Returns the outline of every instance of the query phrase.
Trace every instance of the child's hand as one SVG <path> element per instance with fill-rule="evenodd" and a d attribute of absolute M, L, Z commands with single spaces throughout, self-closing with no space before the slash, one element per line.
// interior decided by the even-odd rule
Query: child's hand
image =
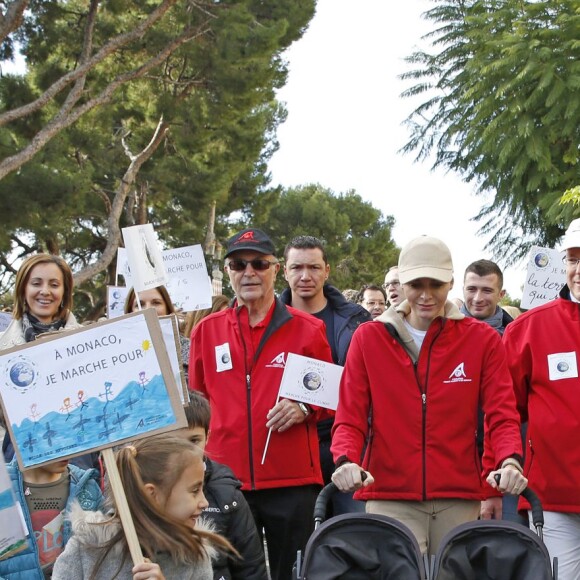
<path fill-rule="evenodd" d="M 166 580 L 158 564 L 152 563 L 146 558 L 144 563 L 134 566 L 132 570 L 133 576 L 133 580 Z"/>

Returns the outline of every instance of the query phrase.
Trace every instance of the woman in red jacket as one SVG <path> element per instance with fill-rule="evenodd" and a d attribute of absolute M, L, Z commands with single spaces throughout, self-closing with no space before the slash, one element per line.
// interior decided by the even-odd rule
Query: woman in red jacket
<path fill-rule="evenodd" d="M 464 316 L 447 298 L 453 284 L 453 269 L 449 248 L 438 239 L 422 236 L 411 241 L 400 253 L 399 277 L 407 299 L 398 306 L 390 308 L 374 321 L 361 325 L 354 334 L 340 386 L 340 396 L 333 433 L 332 451 L 337 467 L 332 479 L 342 491 L 359 490 L 355 498 L 367 501 L 366 511 L 390 516 L 403 522 L 413 531 L 423 552 L 435 553 L 442 537 L 457 524 L 477 519 L 481 502 L 491 490 L 485 485 L 476 444 L 478 401 L 483 403 L 491 447 L 487 452 L 501 476 L 499 490 L 519 494 L 528 483 L 521 473 L 521 441 L 514 395 L 503 346 L 498 334 L 486 324 Z M 359 459 L 367 439 L 368 443 L 361 468 Z M 361 481 L 361 469 L 367 470 L 367 480 Z"/>

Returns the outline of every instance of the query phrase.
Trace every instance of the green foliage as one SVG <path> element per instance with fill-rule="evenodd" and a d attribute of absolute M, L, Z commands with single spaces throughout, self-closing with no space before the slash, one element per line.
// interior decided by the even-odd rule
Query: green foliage
<path fill-rule="evenodd" d="M 492 234 L 490 247 L 508 263 L 526 255 L 531 244 L 553 246 L 578 210 L 557 203 L 564 191 L 577 184 L 580 176 L 580 102 L 578 98 L 580 83 L 579 37 L 580 31 L 580 13 L 577 0 L 467 0 L 462 2 L 433 0 L 435 6 L 424 15 L 437 27 L 427 38 L 432 42 L 433 53 L 416 52 L 406 60 L 417 67 L 402 77 L 416 83 L 402 95 L 408 97 L 429 96 L 407 119 L 412 137 L 402 150 L 416 153 L 420 160 L 435 152 L 435 164 L 459 172 L 467 182 L 476 183 L 479 193 L 492 192 L 491 201 L 476 218 L 482 222 L 482 233 Z"/>
<path fill-rule="evenodd" d="M 564 192 L 560 200 L 560 204 L 572 204 L 576 206 L 580 205 L 580 186 L 575 186 Z"/>
<path fill-rule="evenodd" d="M 392 239 L 393 216 L 384 217 L 381 212 L 353 191 L 338 194 L 316 183 L 286 190 L 271 190 L 265 195 L 256 198 L 244 221 L 236 226 L 246 227 L 253 226 L 264 230 L 275 242 L 278 255 L 282 258 L 285 245 L 294 237 L 300 235 L 311 235 L 323 240 L 331 267 L 330 281 L 340 289 L 359 288 L 366 283 L 382 283 L 387 265 L 397 262 L 399 250 Z M 278 282 L 278 290 L 285 288 L 285 283 L 280 275 Z"/>
<path fill-rule="evenodd" d="M 290 43 L 301 37 L 314 13 L 315 0 L 224 0 L 212 3 L 178 2 L 141 38 L 122 47 L 90 70 L 84 85 L 80 105 L 104 90 L 110 83 L 147 62 L 184 31 L 194 31 L 193 36 L 147 74 L 119 86 L 111 100 L 83 115 L 74 125 L 59 132 L 33 159 L 0 181 L 0 210 L 4 218 L 0 239 L 0 255 L 9 256 L 47 248 L 61 253 L 76 271 L 94 262 L 102 253 L 108 241 L 107 217 L 130 160 L 127 153 L 138 154 L 149 142 L 161 117 L 167 130 L 165 141 L 139 172 L 119 225 L 151 222 L 168 248 L 203 242 L 212 201 L 217 201 L 216 229 L 219 237 L 231 212 L 245 210 L 268 184 L 267 160 L 278 147 L 274 132 L 287 113 L 275 98 L 275 89 L 286 83 L 287 69 L 281 55 Z M 27 72 L 19 77 L 0 77 L 0 115 L 32 101 L 80 63 L 89 3 L 82 0 L 52 1 L 35 0 L 16 35 L 27 61 Z M 160 4 L 162 0 L 137 3 L 119 0 L 101 3 L 96 17 L 91 55 L 117 35 L 132 30 Z M 0 160 L 19 153 L 52 120 L 67 98 L 70 87 L 34 113 L 0 128 Z M 104 295 L 103 285 L 111 282 L 111 267 L 81 288 L 86 298 L 85 313 Z M 3 272 L 5 287 L 11 273 L 5 268 Z"/>

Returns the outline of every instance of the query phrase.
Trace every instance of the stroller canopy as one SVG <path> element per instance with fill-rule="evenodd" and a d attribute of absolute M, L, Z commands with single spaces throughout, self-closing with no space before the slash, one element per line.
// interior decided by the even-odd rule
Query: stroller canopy
<path fill-rule="evenodd" d="M 425 580 L 425 571 L 423 561 L 417 542 L 408 528 L 394 519 L 374 514 L 346 514 L 329 520 L 319 527 L 309 540 L 304 556 L 302 569 L 299 579 L 304 580 L 330 580 L 347 578 L 351 580 Z"/>
<path fill-rule="evenodd" d="M 492 520 L 473 522 L 461 525 L 454 529 L 443 539 L 436 556 L 432 580 L 530 580 L 553 580 L 553 575 L 549 554 L 542 541 L 530 530 L 516 523 Z"/>

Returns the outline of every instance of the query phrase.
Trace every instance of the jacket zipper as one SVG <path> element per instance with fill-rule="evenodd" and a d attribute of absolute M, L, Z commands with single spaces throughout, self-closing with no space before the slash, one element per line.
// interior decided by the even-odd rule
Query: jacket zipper
<path fill-rule="evenodd" d="M 414 364 L 414 369 L 418 387 L 421 393 L 422 407 L 422 461 L 423 473 L 422 482 L 423 488 L 422 493 L 423 501 L 427 501 L 427 495 L 426 452 L 426 429 L 427 407 L 427 394 L 431 357 L 433 347 L 435 342 L 443 329 L 443 320 L 437 333 L 430 342 L 428 350 L 425 387 L 422 391 L 418 375 L 418 360 Z"/>
<path fill-rule="evenodd" d="M 242 325 L 240 319 L 239 309 L 237 309 L 237 321 L 240 332 L 240 337 L 244 351 L 244 360 L 246 380 L 246 395 L 247 407 L 249 459 L 251 490 L 256 490 L 254 465 L 253 444 L 252 417 L 251 410 L 251 372 L 253 367 L 256 362 L 264 344 L 269 337 L 269 331 L 271 330 L 270 334 L 274 332 L 284 324 L 287 320 L 279 321 L 276 316 L 276 305 L 272 320 L 261 340 L 252 362 L 252 367 L 248 370 L 247 361 L 247 349 L 242 330 Z"/>
<path fill-rule="evenodd" d="M 237 317 L 240 330 L 240 337 L 244 351 L 244 359 L 246 382 L 246 399 L 247 411 L 248 433 L 248 450 L 249 458 L 250 476 L 251 490 L 255 490 L 255 475 L 254 468 L 253 445 L 252 417 L 251 410 L 251 369 L 248 369 L 247 364 L 247 348 L 243 333 L 241 330 L 241 323 L 238 310 Z"/>
<path fill-rule="evenodd" d="M 253 457 L 253 439 L 252 428 L 251 405 L 251 378 L 249 372 L 246 376 L 246 393 L 247 405 L 248 427 L 249 460 L 250 469 L 251 489 L 254 490 L 256 489 L 255 484 L 255 479 Z"/>

